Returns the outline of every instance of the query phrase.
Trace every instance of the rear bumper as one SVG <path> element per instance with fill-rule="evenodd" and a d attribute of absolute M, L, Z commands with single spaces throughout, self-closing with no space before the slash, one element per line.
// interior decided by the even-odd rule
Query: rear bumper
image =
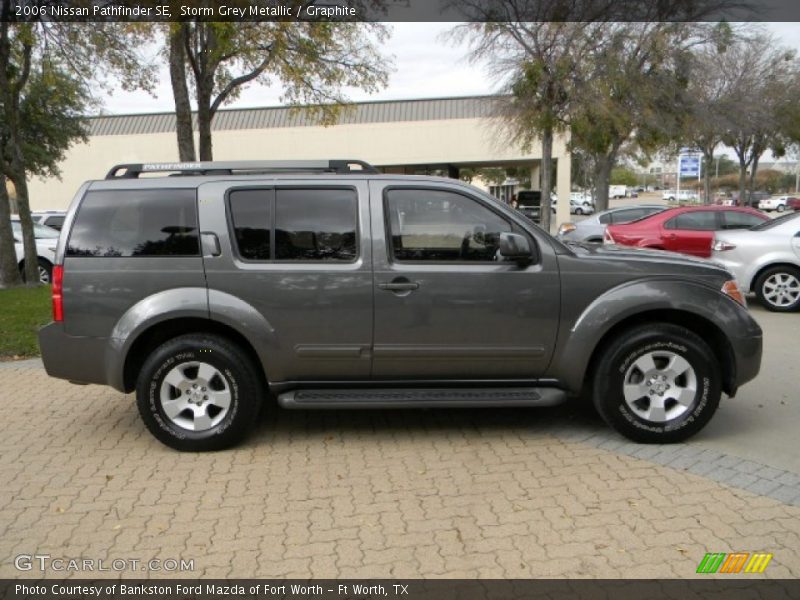
<path fill-rule="evenodd" d="M 107 385 L 119 388 L 110 380 L 106 362 L 106 355 L 108 347 L 108 339 L 104 338 L 73 336 L 68 335 L 64 331 L 63 323 L 52 322 L 39 330 L 38 338 L 43 364 L 48 375 L 52 377 L 69 380 L 78 383 L 91 383 Z"/>

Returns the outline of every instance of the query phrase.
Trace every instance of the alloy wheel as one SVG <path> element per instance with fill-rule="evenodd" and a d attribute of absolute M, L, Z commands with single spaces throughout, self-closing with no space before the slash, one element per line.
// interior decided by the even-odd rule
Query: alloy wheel
<path fill-rule="evenodd" d="M 763 296 L 768 302 L 774 306 L 783 308 L 794 305 L 800 298 L 800 280 L 794 275 L 790 273 L 781 273 L 779 272 L 772 275 L 765 280 L 762 288 Z"/>
<path fill-rule="evenodd" d="M 686 359 L 672 351 L 654 351 L 642 355 L 628 367 L 623 382 L 623 393 L 626 404 L 641 419 L 655 423 L 664 423 L 680 417 L 690 409 L 695 401 L 697 389 L 697 377 L 694 369 Z"/>
<path fill-rule="evenodd" d="M 177 426 L 195 432 L 205 431 L 218 425 L 226 416 L 230 408 L 232 395 L 227 379 L 218 369 L 206 362 L 192 361 L 178 364 L 169 371 L 161 384 L 160 393 L 161 407 L 166 417 Z"/>

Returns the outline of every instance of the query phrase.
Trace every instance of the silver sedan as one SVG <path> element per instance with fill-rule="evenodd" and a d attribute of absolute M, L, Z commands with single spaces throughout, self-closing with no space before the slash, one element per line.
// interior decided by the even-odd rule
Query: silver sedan
<path fill-rule="evenodd" d="M 667 206 L 653 205 L 638 205 L 613 208 L 599 213 L 591 217 L 575 223 L 568 222 L 561 225 L 558 232 L 558 238 L 564 241 L 602 243 L 606 225 L 613 224 L 628 223 L 661 211 L 666 210 Z"/>
<path fill-rule="evenodd" d="M 785 312 L 800 310 L 800 213 L 793 213 L 763 223 L 747 230 L 723 231 L 717 233 L 713 244 L 712 259 L 725 267 L 735 275 L 741 289 L 754 292 L 762 304 L 770 311 Z"/>

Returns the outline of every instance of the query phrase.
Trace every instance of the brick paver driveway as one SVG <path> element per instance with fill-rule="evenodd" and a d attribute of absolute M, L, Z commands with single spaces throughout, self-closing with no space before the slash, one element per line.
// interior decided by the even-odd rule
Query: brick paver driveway
<path fill-rule="evenodd" d="M 0 577 L 43 576 L 38 569 L 20 573 L 13 564 L 19 554 L 48 554 L 54 558 L 194 560 L 194 573 L 123 571 L 122 576 L 309 577 L 691 577 L 705 552 L 773 552 L 765 577 L 800 577 L 800 479 L 796 474 L 727 455 L 695 443 L 668 447 L 634 446 L 611 433 L 589 412 L 576 409 L 295 413 L 275 410 L 266 414 L 245 446 L 218 454 L 181 454 L 163 447 L 146 432 L 138 417 L 133 399 L 98 386 L 81 387 L 47 378 L 37 361 L 0 364 L 0 399 L 4 408 L 0 454 Z M 46 571 L 46 577 L 78 576 L 82 573 Z"/>

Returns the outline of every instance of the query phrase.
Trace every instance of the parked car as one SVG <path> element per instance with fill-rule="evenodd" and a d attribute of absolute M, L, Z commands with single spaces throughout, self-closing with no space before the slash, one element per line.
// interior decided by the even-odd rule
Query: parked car
<path fill-rule="evenodd" d="M 119 165 L 104 180 L 84 183 L 72 204 L 60 237 L 53 275 L 53 321 L 38 333 L 47 374 L 75 382 L 104 384 L 126 393 L 134 391 L 143 422 L 158 440 L 182 451 L 216 450 L 243 438 L 270 392 L 280 406 L 293 409 L 350 408 L 549 406 L 586 392 L 608 424 L 632 440 L 659 443 L 682 441 L 701 429 L 714 414 L 723 392 L 732 395 L 759 372 L 763 337 L 728 271 L 707 261 L 619 248 L 565 246 L 493 196 L 455 179 L 383 174 L 361 161 L 251 162 Z"/>
<path fill-rule="evenodd" d="M 39 211 L 31 213 L 33 220 L 38 223 L 60 231 L 63 225 L 65 219 L 66 213 L 65 211 Z"/>
<path fill-rule="evenodd" d="M 560 226 L 558 232 L 559 239 L 567 241 L 594 243 L 602 243 L 605 229 L 607 224 L 618 224 L 631 222 L 664 210 L 668 207 L 657 205 L 640 205 L 634 206 L 613 208 L 599 213 L 590 218 L 584 219 L 576 223 L 567 222 Z"/>
<path fill-rule="evenodd" d="M 796 197 L 790 197 L 787 201 L 786 208 L 790 210 L 796 211 L 800 210 L 800 198 Z"/>
<path fill-rule="evenodd" d="M 744 203 L 741 201 L 737 192 L 732 197 L 735 206 L 744 206 L 753 208 L 757 208 L 763 200 L 769 199 L 772 195 L 770 193 L 763 191 L 756 191 L 746 194 Z"/>
<path fill-rule="evenodd" d="M 571 192 L 570 197 L 571 203 L 578 205 L 578 204 L 582 205 L 586 207 L 590 207 L 594 208 L 595 202 L 593 196 L 588 192 Z"/>
<path fill-rule="evenodd" d="M 594 208 L 592 204 L 585 202 L 583 198 L 575 198 L 571 196 L 570 199 L 570 214 L 581 215 L 589 215 L 594 212 Z"/>
<path fill-rule="evenodd" d="M 800 213 L 792 213 L 763 223 L 748 230 L 721 232 L 715 235 L 712 258 L 733 273 L 743 290 L 754 292 L 763 306 L 771 311 L 784 312 L 800 310 Z"/>
<path fill-rule="evenodd" d="M 52 268 L 55 261 L 55 253 L 59 232 L 55 230 L 34 222 L 33 230 L 36 244 L 38 264 L 39 281 L 44 284 L 50 284 L 52 277 Z M 16 258 L 20 269 L 24 274 L 24 249 L 22 237 L 22 228 L 18 217 L 12 216 L 11 220 L 12 232 L 14 237 Z"/>
<path fill-rule="evenodd" d="M 787 196 L 782 196 L 771 197 L 760 200 L 757 207 L 761 210 L 769 212 L 774 210 L 778 212 L 784 212 L 787 208 L 791 208 L 799 203 L 800 203 L 800 199 L 791 196 Z"/>
<path fill-rule="evenodd" d="M 669 189 L 662 192 L 662 199 L 666 201 L 673 202 L 677 201 L 680 202 L 695 202 L 699 201 L 699 195 L 693 190 L 682 190 L 678 191 L 674 189 Z"/>
<path fill-rule="evenodd" d="M 680 207 L 669 209 L 631 223 L 607 226 L 604 238 L 604 243 L 673 251 L 705 258 L 710 257 L 715 231 L 750 228 L 770 219 L 765 214 L 754 209 L 711 205 L 699 207 Z"/>

